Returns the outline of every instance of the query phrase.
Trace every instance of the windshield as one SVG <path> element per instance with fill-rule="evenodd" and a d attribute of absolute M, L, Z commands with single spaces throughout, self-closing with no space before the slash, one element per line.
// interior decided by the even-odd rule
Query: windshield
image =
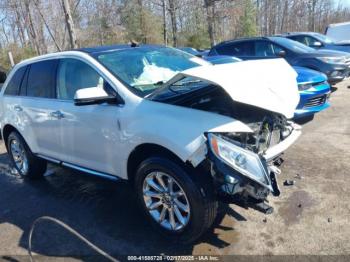
<path fill-rule="evenodd" d="M 332 39 L 322 34 L 316 33 L 313 35 L 320 40 L 322 42 L 329 44 L 333 44 L 334 42 Z"/>
<path fill-rule="evenodd" d="M 296 41 L 291 40 L 283 37 L 271 37 L 270 39 L 272 40 L 283 47 L 297 53 L 306 53 L 313 52 L 316 50 L 312 48 L 300 43 Z"/>
<path fill-rule="evenodd" d="M 98 54 L 97 58 L 104 66 L 125 83 L 134 91 L 139 95 L 144 96 L 152 92 L 156 89 L 160 87 L 178 73 L 187 69 L 207 64 L 204 60 L 193 56 L 189 54 L 172 48 L 147 47 L 141 48 L 130 48 L 122 50 L 113 51 L 106 53 Z"/>

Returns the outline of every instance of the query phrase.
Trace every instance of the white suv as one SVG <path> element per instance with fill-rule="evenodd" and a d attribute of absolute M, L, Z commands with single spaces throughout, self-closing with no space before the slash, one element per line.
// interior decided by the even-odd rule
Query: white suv
<path fill-rule="evenodd" d="M 299 98 L 295 73 L 284 60 L 249 61 L 215 66 L 179 50 L 157 46 L 120 46 L 89 48 L 46 55 L 21 62 L 13 68 L 1 91 L 0 102 L 0 120 L 2 135 L 13 163 L 19 174 L 26 178 L 38 178 L 44 175 L 47 161 L 113 180 L 124 179 L 133 182 L 139 204 L 152 225 L 170 238 L 187 242 L 195 240 L 210 227 L 216 215 L 218 201 L 224 197 L 226 201 L 238 196 L 250 203 L 258 204 L 266 212 L 272 211 L 264 202 L 269 193 L 279 194 L 276 177 L 279 171 L 275 164 L 284 150 L 294 143 L 301 133 L 299 127 L 286 119 L 293 117 Z"/>

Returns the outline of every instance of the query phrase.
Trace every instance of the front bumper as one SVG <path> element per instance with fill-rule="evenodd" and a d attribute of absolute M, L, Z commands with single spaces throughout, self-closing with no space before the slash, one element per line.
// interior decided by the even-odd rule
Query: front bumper
<path fill-rule="evenodd" d="M 301 134 L 301 126 L 292 123 L 293 130 L 290 135 L 281 142 L 270 148 L 262 155 L 259 156 L 264 171 L 267 175 L 267 182 L 263 183 L 257 179 L 256 180 L 240 172 L 239 171 L 220 159 L 210 150 L 208 154 L 211 165 L 211 174 L 213 178 L 217 189 L 219 193 L 229 196 L 235 196 L 239 195 L 251 198 L 257 201 L 264 201 L 271 191 L 272 195 L 278 196 L 279 192 L 276 175 L 279 173 L 279 169 L 274 164 L 280 157 L 284 151 L 294 143 L 298 139 Z"/>
<path fill-rule="evenodd" d="M 268 149 L 263 155 L 263 156 L 267 162 L 270 162 L 277 158 L 299 138 L 301 134 L 301 127 L 298 125 L 293 123 L 292 125 L 293 129 L 292 133 L 285 139 L 281 142 L 274 146 Z"/>
<path fill-rule="evenodd" d="M 306 117 L 327 109 L 330 106 L 329 99 L 331 93 L 329 84 L 326 82 L 321 83 L 313 85 L 311 88 L 300 92 L 300 101 L 295 111 L 294 118 L 295 119 Z"/>
<path fill-rule="evenodd" d="M 335 65 L 326 72 L 325 72 L 328 78 L 328 82 L 331 84 L 335 84 L 340 82 L 345 79 L 344 78 L 348 77 L 350 73 L 350 69 L 348 66 L 344 65 Z"/>

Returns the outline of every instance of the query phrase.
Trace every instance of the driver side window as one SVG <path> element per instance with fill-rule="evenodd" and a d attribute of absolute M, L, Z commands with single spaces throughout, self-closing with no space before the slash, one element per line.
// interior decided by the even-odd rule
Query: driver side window
<path fill-rule="evenodd" d="M 75 59 L 61 59 L 59 65 L 57 75 L 57 98 L 64 100 L 73 100 L 75 93 L 78 89 L 93 87 L 99 87 L 103 88 L 104 79 L 90 66 L 82 61 Z"/>
<path fill-rule="evenodd" d="M 305 42 L 306 42 L 308 46 L 315 46 L 315 43 L 320 41 L 316 40 L 318 39 L 312 38 L 314 37 L 305 36 Z"/>

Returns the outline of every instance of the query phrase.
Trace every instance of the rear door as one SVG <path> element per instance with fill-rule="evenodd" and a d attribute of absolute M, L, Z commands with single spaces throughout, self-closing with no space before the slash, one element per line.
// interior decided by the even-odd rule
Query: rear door
<path fill-rule="evenodd" d="M 58 60 L 47 60 L 30 64 L 27 69 L 21 84 L 21 87 L 19 91 L 19 98 L 18 102 L 15 106 L 19 116 L 18 120 L 20 126 L 22 126 L 25 138 L 32 151 L 47 157 L 58 158 L 61 145 L 58 138 L 60 127 L 60 123 L 59 119 L 55 114 L 57 111 L 57 104 L 55 88 L 55 80 Z"/>
<path fill-rule="evenodd" d="M 20 123 L 18 120 L 21 115 L 19 111 L 20 97 L 19 98 L 20 87 L 27 69 L 27 65 L 19 68 L 14 72 L 9 81 L 4 88 L 5 89 L 1 100 L 1 107 L 0 112 L 2 125 L 5 124 L 10 124 L 15 125 L 16 123 Z M 3 127 L 1 125 L 1 130 Z"/>

